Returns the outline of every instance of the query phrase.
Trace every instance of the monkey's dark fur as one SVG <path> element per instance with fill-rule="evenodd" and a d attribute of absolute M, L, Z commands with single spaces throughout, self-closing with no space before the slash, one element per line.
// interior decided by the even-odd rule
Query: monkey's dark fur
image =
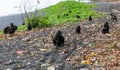
<path fill-rule="evenodd" d="M 111 13 L 110 16 L 111 14 L 111 20 L 113 21 L 117 21 L 117 16 L 115 14 Z"/>
<path fill-rule="evenodd" d="M 65 45 L 64 44 L 64 38 L 61 31 L 59 30 L 58 29 L 57 33 L 56 33 L 54 38 L 53 39 L 53 44 L 57 47 Z"/>
<path fill-rule="evenodd" d="M 63 15 L 65 16 L 69 16 L 69 14 L 67 13 L 65 14 Z"/>
<path fill-rule="evenodd" d="M 73 11 L 69 10 L 69 14 L 70 13 Z"/>
<path fill-rule="evenodd" d="M 75 15 L 77 16 L 75 17 L 79 19 L 81 17 L 79 15 Z"/>
<path fill-rule="evenodd" d="M 17 29 L 17 26 L 13 25 L 13 23 L 10 23 L 10 34 L 14 33 Z"/>
<path fill-rule="evenodd" d="M 81 28 L 78 24 L 78 28 L 77 26 L 76 31 L 77 35 L 79 33 L 81 33 Z"/>
<path fill-rule="evenodd" d="M 22 24 L 23 25 L 25 25 L 24 21 Z"/>
<path fill-rule="evenodd" d="M 10 23 L 10 26 L 5 27 L 3 31 L 5 35 L 6 34 L 11 34 L 15 33 L 16 29 L 17 31 L 17 26 L 13 25 L 13 23 Z"/>
<path fill-rule="evenodd" d="M 89 16 L 89 21 L 92 21 L 92 16 Z"/>
<path fill-rule="evenodd" d="M 104 25 L 102 31 L 103 34 L 109 33 L 109 29 L 108 20 Z"/>
<path fill-rule="evenodd" d="M 27 30 L 31 30 L 32 28 L 30 24 L 31 23 L 28 23 Z"/>
<path fill-rule="evenodd" d="M 5 35 L 6 34 L 9 34 L 10 28 L 8 25 L 7 27 L 5 27 L 3 31 Z"/>

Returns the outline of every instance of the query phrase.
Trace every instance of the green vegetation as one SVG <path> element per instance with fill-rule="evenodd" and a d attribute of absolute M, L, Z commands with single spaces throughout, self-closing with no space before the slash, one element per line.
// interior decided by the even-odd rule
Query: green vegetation
<path fill-rule="evenodd" d="M 55 5 L 48 7 L 44 9 L 41 9 L 47 13 L 47 16 L 45 16 L 49 19 L 47 19 L 48 23 L 51 23 L 53 25 L 60 24 L 58 23 L 70 22 L 81 21 L 86 20 L 91 14 L 94 18 L 102 16 L 100 15 L 102 14 L 98 13 L 92 9 L 96 6 L 93 4 L 86 4 L 81 2 L 69 1 L 64 1 L 66 2 L 61 2 Z M 79 15 L 81 18 L 80 19 L 76 18 L 76 15 Z M 64 16 L 64 14 L 68 14 L 68 16 Z M 68 12 L 71 11 L 71 13 Z"/>
<path fill-rule="evenodd" d="M 31 23 L 31 24 L 33 28 L 35 24 L 37 26 L 40 27 L 46 27 L 55 25 L 67 22 L 83 21 L 84 20 L 88 19 L 88 18 L 91 14 L 93 17 L 94 18 L 103 16 L 101 15 L 103 14 L 98 13 L 92 9 L 96 6 L 93 4 L 88 4 L 80 2 L 72 1 L 64 1 L 62 2 L 61 2 L 55 5 L 50 6 L 46 8 L 39 10 L 39 12 L 43 12 L 45 13 L 44 17 L 42 16 L 43 17 L 39 16 L 35 17 L 34 16 L 31 18 L 26 20 L 26 23 Z M 79 15 L 81 18 L 80 19 L 76 18 L 76 15 Z M 66 14 L 68 14 L 68 16 L 63 16 Z M 71 11 L 70 13 L 68 12 Z"/>
<path fill-rule="evenodd" d="M 18 29 L 16 30 L 20 31 L 24 31 L 26 29 L 26 25 L 21 25 L 23 26 L 18 26 Z"/>
<path fill-rule="evenodd" d="M 61 2 L 55 5 L 50 6 L 46 8 L 39 10 L 35 10 L 37 11 L 39 11 L 37 12 L 41 14 L 36 16 L 33 14 L 32 14 L 31 18 L 26 18 L 25 21 L 25 25 L 20 26 L 18 27 L 18 31 L 22 31 L 26 29 L 28 23 L 30 23 L 33 28 L 39 27 L 37 28 L 46 27 L 47 27 L 55 25 L 64 23 L 69 22 L 83 21 L 87 19 L 88 19 L 89 16 L 92 15 L 94 19 L 95 18 L 100 17 L 103 15 L 99 13 L 92 9 L 97 5 L 92 4 L 88 4 L 80 2 L 72 1 L 64 1 L 62 2 Z M 80 19 L 76 18 L 76 15 L 80 16 L 80 18 L 78 18 Z M 44 15 L 41 15 L 42 14 Z"/>
<path fill-rule="evenodd" d="M 3 32 L 4 31 L 0 30 L 0 34 L 3 34 Z"/>

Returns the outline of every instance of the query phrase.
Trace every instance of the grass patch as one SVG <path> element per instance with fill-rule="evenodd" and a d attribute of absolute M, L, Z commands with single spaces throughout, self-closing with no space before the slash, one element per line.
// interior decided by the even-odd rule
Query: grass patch
<path fill-rule="evenodd" d="M 30 17 L 32 18 L 28 18 L 25 20 L 27 25 L 29 22 L 32 26 L 33 28 L 34 26 L 41 27 L 47 27 L 55 25 L 64 23 L 69 22 L 83 21 L 87 19 L 88 19 L 88 18 L 91 14 L 93 18 L 97 18 L 102 16 L 103 15 L 99 13 L 92 9 L 98 6 L 94 5 L 95 4 L 87 4 L 82 2 L 70 1 L 62 1 L 64 2 L 60 2 L 56 4 L 40 10 L 38 10 L 40 14 L 43 14 L 41 15 L 36 16 L 38 17 L 34 16 Z M 77 15 L 81 17 L 79 19 L 75 17 L 77 16 Z"/>
<path fill-rule="evenodd" d="M 26 30 L 26 25 L 21 25 L 23 26 L 18 26 L 17 32 L 18 31 L 22 31 Z"/>
<path fill-rule="evenodd" d="M 35 27 L 37 26 L 39 28 L 43 27 L 47 27 L 55 25 L 64 23 L 69 22 L 83 21 L 87 19 L 88 19 L 88 18 L 91 14 L 93 18 L 103 17 L 102 16 L 104 15 L 100 13 L 99 13 L 92 9 L 98 6 L 94 5 L 95 4 L 87 4 L 82 2 L 70 1 L 62 1 L 64 2 L 60 2 L 56 4 L 40 10 L 36 10 L 40 13 L 38 16 L 34 16 L 34 15 L 30 18 L 26 18 L 25 21 L 25 25 L 19 26 L 18 27 L 18 31 L 22 31 L 26 29 L 28 23 L 29 23 L 33 26 L 31 27 Z M 79 15 L 80 17 L 80 19 L 76 18 L 76 15 Z M 2 31 L 0 32 L 1 34 L 2 32 Z"/>
<path fill-rule="evenodd" d="M 68 22 L 81 21 L 85 20 L 91 15 L 94 17 L 92 18 L 100 17 L 103 15 L 99 13 L 98 13 L 92 9 L 95 8 L 96 5 L 92 4 L 87 4 L 82 2 L 70 1 L 63 1 L 65 2 L 61 2 L 55 5 L 48 7 L 44 9 L 41 9 L 46 12 L 46 16 L 48 19 L 47 18 L 48 23 L 53 24 L 51 25 L 55 25 L 61 23 Z M 80 19 L 76 18 L 76 15 L 79 15 L 81 18 Z M 66 14 L 68 14 L 68 16 L 63 16 Z M 70 11 L 72 12 L 69 12 Z"/>
<path fill-rule="evenodd" d="M 4 31 L 0 30 L 0 34 L 3 34 L 3 32 Z"/>

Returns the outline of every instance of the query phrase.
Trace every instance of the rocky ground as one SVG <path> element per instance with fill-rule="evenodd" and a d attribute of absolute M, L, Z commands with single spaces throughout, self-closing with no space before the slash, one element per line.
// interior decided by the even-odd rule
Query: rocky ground
<path fill-rule="evenodd" d="M 120 70 L 120 6 L 118 6 L 116 7 L 111 9 L 117 16 L 118 17 L 118 21 L 116 22 L 111 22 L 113 21 L 109 20 L 110 29 L 110 33 L 108 34 L 101 34 L 102 25 L 104 24 L 107 19 L 109 19 L 109 15 L 106 17 L 96 19 L 92 19 L 94 20 L 90 22 L 87 20 L 83 22 L 76 22 L 67 24 L 67 23 L 63 25 L 59 25 L 47 28 L 39 29 L 35 29 L 31 31 L 16 32 L 14 35 L 7 35 L 7 39 L 3 40 L 0 41 L 0 69 L 3 70 Z M 61 30 L 62 31 L 65 38 L 65 45 L 62 47 L 56 49 L 52 42 L 52 39 L 57 30 Z M 78 24 L 79 25 L 81 26 L 81 34 L 77 34 L 76 35 L 75 30 Z M 109 12 L 103 11 L 107 9 L 102 8 L 104 9 L 103 10 L 95 9 L 98 11 L 102 12 L 106 14 L 109 14 Z M 0 36 L 2 39 L 2 35 L 0 35 Z"/>

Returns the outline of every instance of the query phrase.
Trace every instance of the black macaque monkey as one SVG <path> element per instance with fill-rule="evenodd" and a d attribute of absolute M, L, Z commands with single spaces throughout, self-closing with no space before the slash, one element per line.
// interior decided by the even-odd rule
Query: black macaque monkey
<path fill-rule="evenodd" d="M 22 24 L 23 25 L 25 25 L 24 21 Z"/>
<path fill-rule="evenodd" d="M 3 30 L 4 34 L 11 34 L 15 33 L 16 29 L 17 31 L 17 26 L 16 26 L 12 23 L 10 23 L 10 26 L 5 27 Z"/>
<path fill-rule="evenodd" d="M 65 16 L 69 16 L 69 14 L 67 13 L 65 14 L 63 15 Z"/>
<path fill-rule="evenodd" d="M 60 46 L 63 46 L 64 44 L 64 38 L 61 31 L 59 30 L 58 29 L 57 33 L 56 33 L 54 38 L 53 39 L 53 43 L 56 47 L 56 48 Z"/>
<path fill-rule="evenodd" d="M 30 24 L 31 23 L 28 23 L 27 30 L 31 30 L 32 28 Z"/>
<path fill-rule="evenodd" d="M 16 26 L 12 23 L 10 23 L 10 30 L 9 34 L 11 34 L 15 33 L 16 29 L 17 31 L 17 26 Z"/>
<path fill-rule="evenodd" d="M 69 14 L 70 13 L 73 11 L 69 10 Z"/>
<path fill-rule="evenodd" d="M 79 19 L 81 17 L 79 15 L 75 15 L 77 16 L 75 17 Z"/>
<path fill-rule="evenodd" d="M 10 30 L 10 27 L 8 26 L 3 29 L 4 34 L 9 34 Z"/>
<path fill-rule="evenodd" d="M 76 32 L 77 34 L 81 33 L 81 27 L 78 25 L 77 29 L 76 27 Z"/>
<path fill-rule="evenodd" d="M 92 21 L 92 16 L 89 16 L 89 21 Z"/>
<path fill-rule="evenodd" d="M 109 29 L 108 20 L 104 25 L 102 30 L 102 34 L 104 34 L 109 33 Z"/>
<path fill-rule="evenodd" d="M 115 14 L 111 13 L 110 16 L 111 14 L 111 19 L 113 22 L 117 21 L 117 16 Z"/>

